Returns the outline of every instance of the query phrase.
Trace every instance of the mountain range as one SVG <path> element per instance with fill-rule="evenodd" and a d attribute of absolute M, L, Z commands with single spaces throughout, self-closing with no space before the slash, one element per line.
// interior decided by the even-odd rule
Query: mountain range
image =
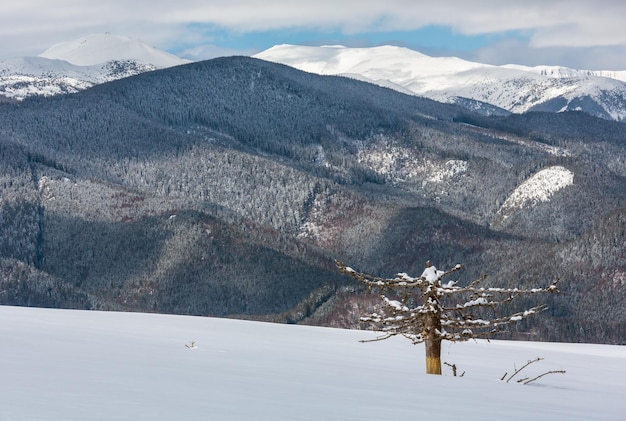
<path fill-rule="evenodd" d="M 98 84 L 162 68 L 188 63 L 188 60 L 181 59 L 167 52 L 151 47 L 140 41 L 130 38 L 107 33 L 103 34 L 94 34 L 69 42 L 54 45 L 36 57 L 21 57 L 0 61 L 0 96 L 20 100 L 30 96 L 48 96 L 66 93 L 74 93 Z"/>
<path fill-rule="evenodd" d="M 626 71 L 601 71 L 579 70 L 556 66 L 540 66 L 532 67 L 517 65 L 492 66 L 451 57 L 433 57 L 402 47 L 386 46 L 367 48 L 352 48 L 341 46 L 311 47 L 285 44 L 276 46 L 255 55 L 256 58 L 286 64 L 304 71 L 327 75 L 341 75 L 380 85 L 405 93 L 427 97 L 442 102 L 454 103 L 480 113 L 501 115 L 531 111 L 561 112 L 569 110 L 582 111 L 601 118 L 622 121 L 626 118 Z M 106 33 L 91 35 L 69 42 L 54 45 L 36 57 L 24 57 L 0 61 L 0 95 L 19 100 L 32 95 L 51 95 L 76 92 L 97 84 L 157 69 L 184 64 L 189 62 L 164 51 L 153 48 L 140 41 L 126 37 Z"/>
<path fill-rule="evenodd" d="M 398 272 L 421 273 L 427 259 L 443 269 L 465 263 L 458 282 L 468 282 L 488 273 L 488 286 L 536 286 L 560 277 L 562 294 L 547 297 L 548 312 L 517 326 L 507 337 L 578 342 L 626 343 L 626 254 L 625 125 L 573 110 L 559 113 L 534 112 L 486 116 L 455 104 L 443 103 L 350 78 L 309 73 L 285 65 L 249 57 L 227 57 L 151 71 L 94 86 L 71 95 L 38 96 L 0 104 L 0 304 L 223 316 L 342 327 L 361 327 L 358 315 L 376 308 L 378 299 L 341 276 L 335 268 L 335 258 L 357 269 L 388 277 Z"/>
<path fill-rule="evenodd" d="M 438 101 L 456 103 L 487 114 L 506 112 L 521 113 L 532 111 L 562 112 L 568 110 L 583 111 L 602 118 L 623 121 L 626 117 L 626 71 L 598 71 L 578 70 L 555 66 L 543 66 L 531 67 L 516 65 L 495 66 L 472 62 L 453 57 L 431 57 L 406 48 L 390 46 L 367 48 L 350 48 L 342 46 L 330 46 L 314 47 L 291 45 L 279 45 L 255 55 L 255 57 L 285 64 L 305 71 L 329 75 L 344 75 L 395 89 L 403 92 L 427 97 Z"/>

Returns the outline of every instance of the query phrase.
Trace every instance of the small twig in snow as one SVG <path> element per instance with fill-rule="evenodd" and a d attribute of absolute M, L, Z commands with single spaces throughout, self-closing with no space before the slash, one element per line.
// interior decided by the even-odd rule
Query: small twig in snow
<path fill-rule="evenodd" d="M 528 384 L 546 375 L 550 374 L 561 373 L 559 374 L 564 374 L 567 372 L 564 370 L 552 370 L 554 371 L 549 371 L 542 374 L 534 378 L 527 380 L 523 382 L 524 385 Z"/>
<path fill-rule="evenodd" d="M 543 358 L 537 357 L 536 359 L 532 360 L 530 360 L 524 365 L 520 368 L 515 371 L 506 381 L 507 383 L 520 372 L 525 368 L 531 364 L 539 361 L 543 360 Z"/>

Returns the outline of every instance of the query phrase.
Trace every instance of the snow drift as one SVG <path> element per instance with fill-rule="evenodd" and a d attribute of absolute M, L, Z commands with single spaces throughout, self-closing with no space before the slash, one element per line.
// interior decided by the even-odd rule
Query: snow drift
<path fill-rule="evenodd" d="M 626 371 L 626 351 L 620 346 L 493 341 L 444 344 L 442 360 L 457 366 L 459 376 L 454 377 L 450 369 L 442 376 L 424 375 L 423 351 L 401 338 L 363 345 L 359 340 L 373 338 L 374 332 L 344 330 L 196 317 L 8 307 L 0 307 L 0 356 L 0 395 L 2 399 L 0 417 L 3 421 L 38 420 L 206 420 L 374 420 L 424 418 L 432 420 L 463 419 L 469 421 L 491 419 L 522 420 L 621 420 L 626 410 L 622 389 Z M 551 370 L 567 370 L 566 374 L 550 375 L 526 386 L 499 381 L 504 374 L 539 356 L 545 359 L 527 369 L 527 376 Z"/>

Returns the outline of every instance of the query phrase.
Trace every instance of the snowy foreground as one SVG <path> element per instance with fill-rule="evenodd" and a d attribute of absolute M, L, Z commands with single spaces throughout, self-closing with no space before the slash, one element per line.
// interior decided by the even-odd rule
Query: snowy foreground
<path fill-rule="evenodd" d="M 424 346 L 414 346 L 402 337 L 363 345 L 359 340 L 375 337 L 372 332 L 354 331 L 196 317 L 38 309 L 0 306 L 0 421 L 61 420 L 396 420 L 420 419 L 437 420 L 626 420 L 626 347 L 615 346 L 494 341 L 490 342 L 444 343 L 442 360 L 456 365 L 464 377 L 454 377 L 450 368 L 444 365 L 444 376 L 424 375 Z M 500 382 L 502 375 L 537 357 L 545 358 L 522 372 L 532 377 L 551 370 L 566 370 L 567 374 L 550 374 L 528 385 Z"/>

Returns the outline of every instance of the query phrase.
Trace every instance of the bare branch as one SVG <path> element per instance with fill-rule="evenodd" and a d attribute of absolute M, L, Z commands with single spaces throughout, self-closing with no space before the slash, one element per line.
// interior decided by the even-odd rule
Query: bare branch
<path fill-rule="evenodd" d="M 451 364 L 447 362 L 444 362 L 444 364 L 452 368 L 454 378 L 455 377 L 457 376 L 457 368 L 455 364 Z"/>
<path fill-rule="evenodd" d="M 385 340 L 393 336 L 395 336 L 395 333 L 388 333 L 388 334 L 372 339 L 365 340 L 361 340 L 358 342 L 365 343 L 372 342 L 376 342 L 380 341 Z"/>
<path fill-rule="evenodd" d="M 543 358 L 537 357 L 536 359 L 532 360 L 530 360 L 520 368 L 515 371 L 506 381 L 506 383 L 509 383 L 510 380 L 518 374 L 524 369 L 530 365 L 539 361 L 543 360 Z"/>
<path fill-rule="evenodd" d="M 405 273 L 398 273 L 395 278 L 385 278 L 377 277 L 364 273 L 356 271 L 350 267 L 347 267 L 341 260 L 336 260 L 336 264 L 340 272 L 353 277 L 371 288 L 377 288 L 381 290 L 387 289 L 400 288 L 411 289 L 417 287 L 426 287 L 433 284 L 423 276 L 415 278 L 411 277 Z M 462 269 L 464 266 L 459 264 L 447 271 L 439 271 L 436 282 L 441 289 L 440 280 L 443 278 Z"/>
<path fill-rule="evenodd" d="M 525 380 L 522 384 L 526 385 L 543 377 L 549 374 L 554 374 L 561 373 L 559 374 L 564 374 L 567 372 L 564 370 L 556 370 L 552 371 L 549 371 L 542 374 L 534 378 Z"/>

